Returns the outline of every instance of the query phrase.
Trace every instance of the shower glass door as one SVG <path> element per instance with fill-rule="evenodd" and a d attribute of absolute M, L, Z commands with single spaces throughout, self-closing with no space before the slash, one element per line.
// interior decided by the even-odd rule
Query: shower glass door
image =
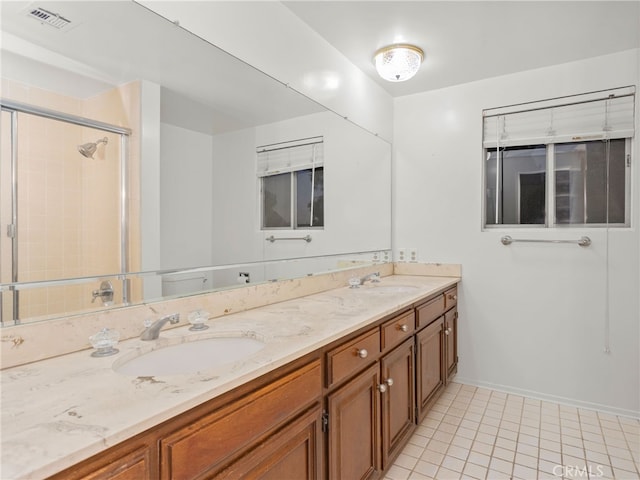
<path fill-rule="evenodd" d="M 83 277 L 117 273 L 121 268 L 121 143 L 119 134 L 23 112 L 3 110 L 0 124 L 2 144 L 0 160 L 0 211 L 2 227 L 0 245 L 1 256 L 0 273 L 2 283 L 31 282 Z M 91 284 L 72 284 L 68 285 L 52 285 L 15 291 L 3 294 L 2 321 L 43 318 L 69 311 L 79 311 L 92 308 L 92 290 L 98 286 Z M 121 286 L 113 284 L 116 298 L 121 298 Z"/>

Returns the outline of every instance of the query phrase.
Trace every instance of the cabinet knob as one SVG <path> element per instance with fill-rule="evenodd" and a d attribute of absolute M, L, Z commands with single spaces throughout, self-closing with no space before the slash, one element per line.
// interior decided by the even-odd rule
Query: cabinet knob
<path fill-rule="evenodd" d="M 457 300 L 457 295 L 453 294 L 450 294 L 449 297 L 449 299 L 453 300 Z"/>
<path fill-rule="evenodd" d="M 387 386 L 391 387 L 394 383 L 393 379 L 391 378 L 389 378 L 386 382 Z"/>
<path fill-rule="evenodd" d="M 404 332 L 407 332 L 408 330 L 408 326 L 405 324 L 401 325 L 400 326 L 399 324 L 398 329 Z"/>
<path fill-rule="evenodd" d="M 378 389 L 380 393 L 385 393 L 387 390 L 387 385 L 384 383 L 378 385 Z"/>
<path fill-rule="evenodd" d="M 356 353 L 359 357 L 364 359 L 365 358 L 368 356 L 368 351 L 365 349 L 358 349 Z"/>
<path fill-rule="evenodd" d="M 446 328 L 448 329 L 445 329 L 444 333 L 447 335 L 449 335 L 451 333 L 451 329 L 450 328 Z"/>

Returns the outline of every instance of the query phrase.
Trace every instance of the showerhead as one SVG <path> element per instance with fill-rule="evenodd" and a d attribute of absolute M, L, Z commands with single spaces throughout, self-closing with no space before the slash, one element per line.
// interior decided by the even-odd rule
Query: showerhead
<path fill-rule="evenodd" d="M 78 150 L 84 157 L 89 158 L 94 158 L 93 156 L 96 150 L 99 143 L 107 144 L 109 138 L 105 137 L 94 142 L 90 142 L 78 146 Z"/>

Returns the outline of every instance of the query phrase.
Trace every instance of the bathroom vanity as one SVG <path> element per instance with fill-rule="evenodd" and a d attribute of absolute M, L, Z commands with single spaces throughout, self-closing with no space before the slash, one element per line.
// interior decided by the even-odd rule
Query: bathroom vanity
<path fill-rule="evenodd" d="M 14 414 L 28 419 L 23 428 L 3 433 L 3 474 L 6 478 L 109 479 L 119 480 L 233 478 L 312 479 L 380 478 L 403 448 L 419 420 L 423 418 L 457 369 L 457 277 L 390 276 L 355 289 L 344 287 L 211 320 L 206 334 L 191 332 L 181 328 L 160 332 L 160 346 L 190 335 L 246 335 L 265 342 L 265 348 L 245 360 L 187 375 L 136 377 L 114 372 L 113 363 L 147 346 L 136 339 L 120 343 L 117 356 L 94 359 L 85 351 L 3 371 L 12 389 L 22 388 L 24 393 L 37 384 L 31 378 L 58 371 L 38 405 L 25 404 L 21 411 L 10 404 Z M 28 450 L 23 447 L 28 438 L 35 441 Z"/>

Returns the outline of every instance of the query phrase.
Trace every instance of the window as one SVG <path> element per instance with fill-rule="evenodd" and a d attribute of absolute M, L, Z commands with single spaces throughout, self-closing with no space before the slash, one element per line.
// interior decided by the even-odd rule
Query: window
<path fill-rule="evenodd" d="M 634 90 L 630 88 L 570 98 L 571 103 L 549 105 L 537 103 L 526 109 L 520 107 L 485 111 L 483 131 L 484 161 L 484 227 L 508 225 L 530 225 L 546 227 L 573 225 L 601 226 L 605 225 L 628 226 L 629 222 L 631 139 L 634 133 Z"/>
<path fill-rule="evenodd" d="M 324 224 L 324 178 L 323 155 L 323 137 L 315 137 L 290 142 L 258 147 L 258 173 L 261 183 L 261 229 L 279 229 L 322 228 Z"/>

